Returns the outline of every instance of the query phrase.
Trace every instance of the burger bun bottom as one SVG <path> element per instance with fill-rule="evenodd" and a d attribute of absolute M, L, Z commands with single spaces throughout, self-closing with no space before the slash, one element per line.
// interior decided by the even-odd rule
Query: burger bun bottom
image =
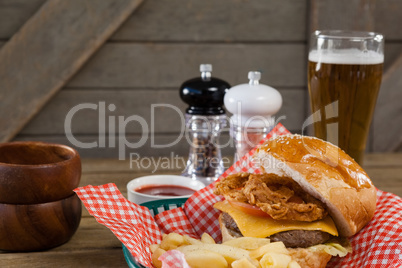
<path fill-rule="evenodd" d="M 307 248 L 288 248 L 290 256 L 294 260 L 303 268 L 325 268 L 332 256 L 325 252 L 316 251 L 312 251 Z M 232 236 L 229 231 L 221 221 L 222 216 L 219 217 L 219 222 L 222 235 L 222 242 L 234 239 L 237 237 Z"/>

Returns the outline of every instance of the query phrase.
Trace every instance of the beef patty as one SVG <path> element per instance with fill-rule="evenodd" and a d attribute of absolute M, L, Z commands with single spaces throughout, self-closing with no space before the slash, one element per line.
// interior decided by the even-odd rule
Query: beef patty
<path fill-rule="evenodd" d="M 297 247 L 302 248 L 306 248 L 315 245 L 324 243 L 330 239 L 331 235 L 325 232 L 320 231 L 316 230 L 312 231 L 308 230 L 292 230 L 278 233 L 266 238 L 269 238 L 273 242 L 282 241 L 286 247 L 291 248 L 295 248 Z M 242 235 L 236 223 L 232 217 L 227 213 L 222 213 L 222 220 L 228 230 L 232 236 L 237 237 L 241 237 Z"/>

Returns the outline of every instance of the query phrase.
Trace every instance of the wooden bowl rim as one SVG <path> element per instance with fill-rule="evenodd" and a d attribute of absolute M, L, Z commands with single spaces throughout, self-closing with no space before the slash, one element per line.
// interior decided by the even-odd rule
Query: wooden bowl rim
<path fill-rule="evenodd" d="M 79 153 L 73 148 L 63 144 L 52 143 L 37 141 L 14 141 L 10 142 L 2 143 L 0 145 L 0 152 L 2 148 L 10 146 L 19 145 L 29 146 L 29 145 L 53 147 L 62 148 L 70 152 L 69 156 L 71 156 L 70 158 L 60 161 L 51 163 L 41 164 L 19 164 L 7 163 L 0 161 L 0 166 L 16 167 L 39 168 L 51 167 L 63 165 L 67 165 L 69 162 L 74 161 L 74 159 L 78 157 L 79 159 Z"/>

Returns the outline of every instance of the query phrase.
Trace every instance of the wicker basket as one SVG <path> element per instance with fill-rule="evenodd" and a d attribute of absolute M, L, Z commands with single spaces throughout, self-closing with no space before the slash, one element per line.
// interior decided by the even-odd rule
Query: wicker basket
<path fill-rule="evenodd" d="M 159 200 L 142 203 L 141 206 L 144 206 L 148 208 L 154 216 L 161 212 L 164 211 L 183 206 L 187 199 L 188 198 L 179 198 L 175 199 L 171 199 Z M 126 247 L 123 244 L 123 251 L 125 259 L 127 263 L 130 268 L 147 268 L 142 265 L 138 263 Z"/>

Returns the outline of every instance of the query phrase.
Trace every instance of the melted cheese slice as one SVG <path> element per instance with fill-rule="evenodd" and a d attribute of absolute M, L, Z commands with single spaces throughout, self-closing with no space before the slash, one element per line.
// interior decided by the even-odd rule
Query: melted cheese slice
<path fill-rule="evenodd" d="M 267 217 L 260 217 L 247 214 L 231 206 L 227 201 L 215 203 L 214 208 L 218 209 L 229 214 L 233 218 L 237 225 L 243 236 L 248 237 L 264 238 L 280 232 L 292 230 L 319 230 L 335 236 L 339 236 L 337 230 L 332 218 L 328 216 L 322 220 L 311 222 L 306 222 L 286 220 L 277 220 Z"/>

